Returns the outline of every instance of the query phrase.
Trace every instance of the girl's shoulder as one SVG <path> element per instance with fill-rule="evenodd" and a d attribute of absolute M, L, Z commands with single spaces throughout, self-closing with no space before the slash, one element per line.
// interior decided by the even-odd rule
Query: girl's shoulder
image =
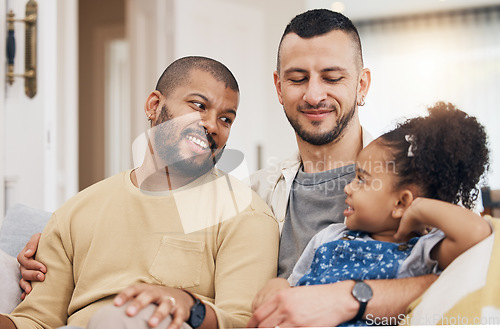
<path fill-rule="evenodd" d="M 345 235 L 343 234 L 348 231 L 347 227 L 342 223 L 333 223 L 317 233 L 312 239 L 313 242 L 316 247 L 328 242 L 332 241 L 337 240 Z"/>

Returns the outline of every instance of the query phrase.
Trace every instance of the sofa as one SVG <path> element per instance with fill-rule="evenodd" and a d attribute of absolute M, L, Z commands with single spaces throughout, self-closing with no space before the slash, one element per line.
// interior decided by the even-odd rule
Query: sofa
<path fill-rule="evenodd" d="M 409 312 L 405 318 L 391 319 L 378 319 L 381 324 L 394 324 L 394 319 L 401 324 L 416 325 L 459 324 L 481 324 L 500 325 L 500 234 L 493 234 L 461 255 L 450 265 L 421 297 L 410 305 Z M 16 257 L 33 234 L 42 231 L 50 217 L 51 213 L 28 207 L 24 205 L 15 205 L 8 210 L 0 232 L 0 313 L 9 313 L 20 301 L 21 289 L 15 284 L 11 284 L 20 280 Z M 495 232 L 500 230 L 500 219 L 486 216 Z"/>
<path fill-rule="evenodd" d="M 51 213 L 19 204 L 17 204 L 8 209 L 2 224 L 0 231 L 0 313 L 8 313 L 21 301 L 20 297 L 21 291 L 17 284 L 11 284 L 20 281 L 19 266 L 15 258 L 24 247 L 32 235 L 42 231 L 50 218 Z"/>

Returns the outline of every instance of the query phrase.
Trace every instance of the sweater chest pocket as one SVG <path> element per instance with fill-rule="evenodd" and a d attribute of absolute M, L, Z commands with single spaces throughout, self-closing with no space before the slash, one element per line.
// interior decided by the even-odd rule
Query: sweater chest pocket
<path fill-rule="evenodd" d="M 200 284 L 201 272 L 205 243 L 201 241 L 196 241 L 177 239 L 166 236 L 164 236 L 158 251 L 148 273 L 160 284 L 174 288 L 187 288 L 196 286 Z"/>

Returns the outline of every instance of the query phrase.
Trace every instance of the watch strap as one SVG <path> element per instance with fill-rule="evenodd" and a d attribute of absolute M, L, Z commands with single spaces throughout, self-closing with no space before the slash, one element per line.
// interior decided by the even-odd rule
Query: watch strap
<path fill-rule="evenodd" d="M 197 308 L 201 307 L 205 310 L 205 306 L 199 298 L 198 298 L 190 292 L 186 290 L 183 289 L 184 292 L 191 296 L 191 297 L 194 301 L 194 305 L 191 307 L 189 317 L 186 323 L 194 329 L 198 328 L 202 323 L 204 319 L 200 321 L 200 319 L 194 319 L 193 314 L 195 311 L 196 313 Z M 204 313 L 203 318 L 206 317 Z"/>
<path fill-rule="evenodd" d="M 354 318 L 353 320 L 357 321 L 358 320 L 362 320 L 363 318 L 364 313 L 366 309 L 367 303 L 368 302 L 363 302 L 358 300 L 358 301 L 360 305 L 358 312 Z"/>

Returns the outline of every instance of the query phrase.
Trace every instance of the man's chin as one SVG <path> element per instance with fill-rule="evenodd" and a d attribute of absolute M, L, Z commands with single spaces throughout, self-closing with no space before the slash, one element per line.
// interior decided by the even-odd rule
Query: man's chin
<path fill-rule="evenodd" d="M 178 161 L 171 164 L 167 167 L 169 167 L 176 170 L 175 171 L 184 175 L 185 176 L 190 176 L 194 178 L 198 177 L 203 175 L 209 171 L 214 168 L 215 164 L 214 158 L 210 155 L 202 157 L 205 159 L 200 159 L 200 156 L 194 158 L 190 158 Z"/>

